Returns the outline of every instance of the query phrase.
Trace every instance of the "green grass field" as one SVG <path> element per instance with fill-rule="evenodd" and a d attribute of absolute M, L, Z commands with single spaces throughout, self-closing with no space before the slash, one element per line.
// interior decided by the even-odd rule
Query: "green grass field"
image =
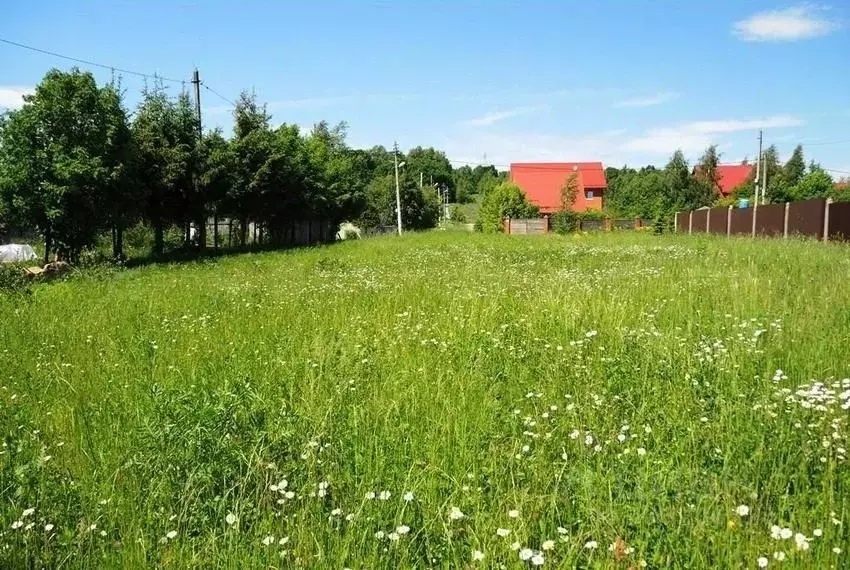
<path fill-rule="evenodd" d="M 35 287 L 32 295 L 0 297 L 0 427 L 4 438 L 0 464 L 1 568 L 531 568 L 758 568 L 842 568 L 850 565 L 850 466 L 847 461 L 850 377 L 850 250 L 845 246 L 794 241 L 668 237 L 622 233 L 579 237 L 434 234 L 379 238 L 306 250 L 225 257 L 218 260 L 85 275 Z"/>

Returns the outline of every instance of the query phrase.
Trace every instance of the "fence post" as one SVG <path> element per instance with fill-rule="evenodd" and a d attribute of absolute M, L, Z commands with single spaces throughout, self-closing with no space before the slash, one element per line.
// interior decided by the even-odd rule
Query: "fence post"
<path fill-rule="evenodd" d="M 544 234 L 548 234 L 550 230 L 550 218 L 548 214 L 544 216 L 544 225 L 543 232 Z"/>
<path fill-rule="evenodd" d="M 677 212 L 674 215 L 674 233 L 677 233 L 678 231 L 678 217 L 679 211 L 675 211 Z"/>
<path fill-rule="evenodd" d="M 504 233 L 509 234 L 511 233 L 511 221 L 510 216 L 506 216 L 503 221 L 503 229 Z"/>
<path fill-rule="evenodd" d="M 830 206 L 832 202 L 832 198 L 827 198 L 825 203 L 824 214 L 824 220 L 823 241 L 826 242 L 828 241 L 829 226 L 829 222 Z"/>
<path fill-rule="evenodd" d="M 731 234 L 731 218 L 733 206 L 729 205 L 727 212 L 726 231 L 726 235 L 728 238 Z"/>
<path fill-rule="evenodd" d="M 758 205 L 759 204 L 755 203 L 753 208 L 751 237 L 755 238 L 756 232 L 756 225 L 757 213 Z"/>
<path fill-rule="evenodd" d="M 789 213 L 790 207 L 790 202 L 785 203 L 784 215 L 783 238 L 788 238 Z"/>
<path fill-rule="evenodd" d="M 692 233 L 692 221 L 693 211 L 691 211 L 689 212 L 688 231 L 688 235 L 691 235 Z"/>
<path fill-rule="evenodd" d="M 709 233 L 710 225 L 710 221 L 711 209 L 706 210 L 706 222 L 705 231 L 707 235 Z"/>
<path fill-rule="evenodd" d="M 639 218 L 635 218 L 634 223 L 634 229 L 640 229 L 642 226 L 642 222 L 641 218 L 637 217 Z M 675 231 L 675 218 L 674 220 L 674 233 Z"/>

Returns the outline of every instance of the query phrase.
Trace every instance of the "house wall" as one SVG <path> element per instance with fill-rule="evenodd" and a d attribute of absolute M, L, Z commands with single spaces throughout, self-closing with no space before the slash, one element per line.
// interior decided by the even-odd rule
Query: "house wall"
<path fill-rule="evenodd" d="M 566 168 L 562 169 L 551 166 L 547 166 L 539 168 L 511 168 L 511 181 L 519 186 L 525 193 L 529 201 L 538 206 L 543 213 L 553 213 L 561 209 L 560 190 L 568 177 L 574 173 L 578 174 L 579 188 L 574 205 L 574 210 L 580 212 L 587 210 L 601 210 L 603 205 L 603 189 L 584 186 L 581 172 Z M 594 199 L 586 199 L 585 190 L 594 190 Z"/>

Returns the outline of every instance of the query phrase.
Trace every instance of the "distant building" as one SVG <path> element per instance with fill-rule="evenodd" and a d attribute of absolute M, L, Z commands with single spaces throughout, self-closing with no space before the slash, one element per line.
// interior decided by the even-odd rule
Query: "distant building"
<path fill-rule="evenodd" d="M 749 180 L 753 180 L 755 173 L 755 166 L 747 164 L 730 164 L 726 165 L 717 165 L 717 185 L 716 189 L 720 195 L 724 197 L 729 196 L 734 189 Z M 694 173 L 698 174 L 701 166 L 697 165 L 694 169 Z"/>
<path fill-rule="evenodd" d="M 578 190 L 573 207 L 574 211 L 601 210 L 603 206 L 604 195 L 607 185 L 604 169 L 601 162 L 569 162 L 567 163 L 512 163 L 510 167 L 510 180 L 524 191 L 529 201 L 538 207 L 543 214 L 556 212 L 562 209 L 561 196 L 561 189 L 570 175 L 577 174 Z"/>

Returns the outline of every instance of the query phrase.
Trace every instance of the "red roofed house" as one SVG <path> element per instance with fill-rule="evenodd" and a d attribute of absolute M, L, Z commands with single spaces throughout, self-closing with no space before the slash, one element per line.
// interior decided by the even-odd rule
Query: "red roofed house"
<path fill-rule="evenodd" d="M 718 179 L 717 184 L 717 189 L 722 196 L 726 197 L 737 187 L 748 180 L 754 173 L 754 166 L 746 164 L 745 165 L 737 164 L 732 165 L 717 165 L 717 172 Z M 699 174 L 700 167 L 696 166 L 693 171 Z"/>
<path fill-rule="evenodd" d="M 539 208 L 541 213 L 548 214 L 562 210 L 561 195 L 561 188 L 570 175 L 576 172 L 579 189 L 573 207 L 575 211 L 602 210 L 604 192 L 607 186 L 604 170 L 601 162 L 573 162 L 568 163 L 512 163 L 510 167 L 510 180 L 524 191 L 528 200 Z"/>

